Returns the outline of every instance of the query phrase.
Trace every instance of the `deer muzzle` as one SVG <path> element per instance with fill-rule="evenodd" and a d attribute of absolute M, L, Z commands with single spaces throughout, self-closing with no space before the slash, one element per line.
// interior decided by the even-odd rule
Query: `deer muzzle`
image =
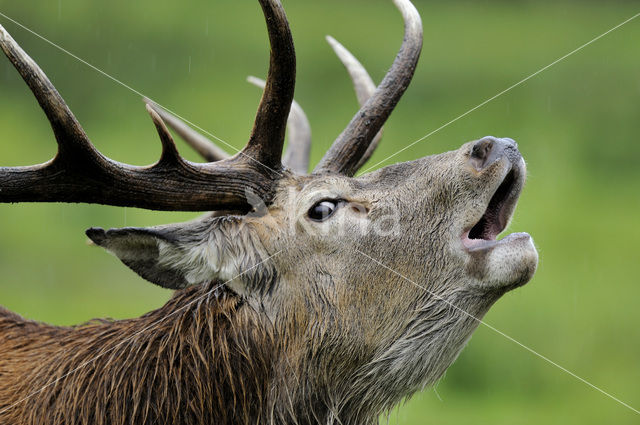
<path fill-rule="evenodd" d="M 525 182 L 526 166 L 514 140 L 507 138 L 497 138 L 489 136 L 476 141 L 471 147 L 468 160 L 475 175 L 488 181 L 484 195 L 488 201 L 475 213 L 472 225 L 464 229 L 461 239 L 464 250 L 469 254 L 470 269 L 483 282 L 501 286 L 520 285 L 529 280 L 536 268 L 538 257 L 530 235 L 526 233 L 515 233 L 498 240 L 498 235 L 506 229 L 512 217 Z"/>

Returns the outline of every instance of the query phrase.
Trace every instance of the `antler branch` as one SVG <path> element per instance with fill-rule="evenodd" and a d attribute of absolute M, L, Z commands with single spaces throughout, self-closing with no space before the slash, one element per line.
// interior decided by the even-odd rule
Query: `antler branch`
<path fill-rule="evenodd" d="M 376 135 L 395 107 L 407 88 L 412 78 L 416 68 L 422 46 L 422 26 L 419 14 L 409 0 L 393 0 L 396 6 L 402 14 L 405 24 L 405 34 L 401 48 L 390 70 L 367 103 L 361 108 L 346 128 L 339 136 L 314 170 L 314 174 L 327 173 L 339 173 L 351 176 L 356 172 L 358 164 Z"/>
<path fill-rule="evenodd" d="M 362 64 L 358 61 L 356 57 L 352 54 L 340 43 L 331 36 L 326 36 L 326 38 L 332 48 L 347 70 L 352 80 L 356 94 L 360 107 L 363 107 L 372 96 L 376 90 L 376 86 L 372 79 Z M 355 171 L 361 168 L 371 157 L 382 139 L 383 129 L 381 129 L 376 135 L 355 167 Z"/>
<path fill-rule="evenodd" d="M 307 174 L 309 165 L 309 161 L 311 141 L 311 128 L 308 119 L 301 106 L 294 100 L 292 103 L 287 122 L 288 136 L 288 145 L 284 155 L 283 164 L 287 167 L 300 174 Z M 260 88 L 265 89 L 266 85 L 266 81 L 250 75 L 247 79 L 248 82 Z"/>
<path fill-rule="evenodd" d="M 308 170 L 311 139 L 311 131 L 309 122 L 301 106 L 294 99 L 292 103 L 287 125 L 289 142 L 282 161 L 284 166 L 300 174 L 306 174 Z M 216 162 L 230 157 L 230 155 L 211 140 L 198 132 L 183 121 L 148 98 L 143 98 L 144 102 L 152 108 L 182 139 L 205 159 L 210 162 Z M 247 80 L 252 84 L 264 89 L 266 84 L 264 80 L 251 76 Z"/>
<path fill-rule="evenodd" d="M 209 162 L 214 162 L 229 158 L 229 154 L 206 137 L 193 129 L 183 121 L 148 98 L 142 100 L 155 111 L 169 127 L 173 129 L 182 139 L 205 159 Z"/>
<path fill-rule="evenodd" d="M 284 166 L 300 174 L 306 174 L 308 170 L 311 141 L 311 129 L 308 119 L 301 106 L 294 100 L 287 120 L 288 144 L 283 161 Z M 214 142 L 192 128 L 179 118 L 149 99 L 144 98 L 145 103 L 151 106 L 174 131 L 189 145 L 208 161 L 213 162 L 228 158 L 230 156 Z M 375 91 L 376 87 L 372 79 L 362 64 L 341 44 L 331 36 L 326 36 L 327 40 L 347 70 L 352 80 L 358 101 L 362 108 Z M 355 168 L 360 169 L 372 155 L 381 140 L 383 130 L 381 129 L 370 144 L 367 150 Z M 266 81 L 250 75 L 246 80 L 256 86 L 265 89 Z"/>
<path fill-rule="evenodd" d="M 282 150 L 285 138 L 286 124 L 294 94 L 296 67 L 295 52 L 292 37 L 287 19 L 279 0 L 260 0 L 267 23 L 271 48 L 270 65 L 265 90 L 259 106 L 251 136 L 247 145 L 241 154 L 249 156 L 265 166 L 280 170 Z"/>

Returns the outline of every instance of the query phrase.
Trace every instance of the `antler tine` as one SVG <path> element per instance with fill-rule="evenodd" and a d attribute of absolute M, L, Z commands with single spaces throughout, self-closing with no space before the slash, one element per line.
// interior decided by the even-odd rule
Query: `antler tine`
<path fill-rule="evenodd" d="M 162 153 L 157 165 L 171 165 L 174 163 L 182 164 L 184 161 L 177 150 L 173 139 L 161 117 L 155 111 L 151 106 L 147 104 L 146 108 L 155 126 L 162 145 Z"/>
<path fill-rule="evenodd" d="M 376 86 L 372 79 L 364 67 L 351 52 L 335 39 L 327 34 L 326 39 L 347 70 L 352 80 L 356 94 L 360 107 L 363 107 L 375 91 Z M 370 159 L 382 138 L 383 132 L 382 128 L 376 135 L 370 144 L 365 153 L 360 159 L 355 168 L 355 172 L 359 169 Z"/>
<path fill-rule="evenodd" d="M 205 159 L 210 162 L 214 162 L 229 158 L 229 154 L 209 139 L 193 129 L 183 121 L 160 106 L 148 98 L 142 100 L 153 109 L 166 123 L 172 129 L 190 146 Z"/>
<path fill-rule="evenodd" d="M 307 174 L 309 165 L 311 138 L 311 129 L 309 121 L 301 106 L 294 100 L 292 103 L 287 122 L 288 136 L 288 145 L 284 155 L 283 164 L 288 168 L 300 174 Z M 266 85 L 266 81 L 250 75 L 247 79 L 248 82 L 260 88 L 264 89 Z"/>
<path fill-rule="evenodd" d="M 83 129 L 58 92 L 38 66 L 15 41 L 7 31 L 0 24 L 0 46 L 13 65 L 18 71 L 35 96 L 38 102 L 45 113 L 50 123 L 58 144 L 58 153 L 54 160 L 55 163 L 63 161 L 71 162 L 79 156 L 88 156 L 96 159 L 101 156 L 92 145 Z"/>
<path fill-rule="evenodd" d="M 394 0 L 394 3 L 401 13 L 405 23 L 405 33 L 403 42 L 399 52 L 390 70 L 367 103 L 361 108 L 346 128 L 339 136 L 314 170 L 314 174 L 327 173 L 339 173 L 351 176 L 356 172 L 357 166 L 374 138 L 395 107 L 407 88 L 415 71 L 422 47 L 422 24 L 418 12 L 409 0 Z"/>
<path fill-rule="evenodd" d="M 305 113 L 298 103 L 294 99 L 287 123 L 289 135 L 289 143 L 284 155 L 283 165 L 299 174 L 306 174 L 308 170 L 311 139 L 311 132 L 310 125 Z M 229 154 L 212 141 L 189 126 L 182 120 L 148 98 L 143 98 L 144 102 L 152 108 L 182 139 L 205 159 L 210 162 L 214 162 L 229 158 Z M 258 87 L 264 89 L 266 82 L 250 75 L 247 80 Z"/>
<path fill-rule="evenodd" d="M 257 113 L 253 129 L 248 144 L 240 154 L 251 158 L 269 168 L 277 170 L 281 168 L 281 158 L 285 135 L 287 121 L 294 95 L 296 67 L 295 52 L 291 33 L 287 19 L 282 6 L 279 0 L 259 0 L 266 19 L 271 46 L 270 65 L 265 89 Z"/>
<path fill-rule="evenodd" d="M 373 94 L 376 88 L 376 86 L 372 79 L 364 67 L 353 54 L 334 38 L 327 34 L 326 39 L 347 70 L 352 80 L 358 101 L 363 106 Z"/>

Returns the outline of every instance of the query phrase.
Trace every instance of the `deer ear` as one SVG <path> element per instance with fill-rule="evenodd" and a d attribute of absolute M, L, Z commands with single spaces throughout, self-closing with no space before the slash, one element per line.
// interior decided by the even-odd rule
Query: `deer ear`
<path fill-rule="evenodd" d="M 245 292 L 245 284 L 242 279 L 236 279 L 237 275 L 243 273 L 243 267 L 250 267 L 254 259 L 263 257 L 255 254 L 259 249 L 250 227 L 232 219 L 208 217 L 193 222 L 149 228 L 126 228 L 106 230 L 98 228 L 88 229 L 86 234 L 95 244 L 104 248 L 118 257 L 121 261 L 144 279 L 166 288 L 179 289 L 216 280 L 231 281 L 226 284 L 237 292 Z"/>
<path fill-rule="evenodd" d="M 136 228 L 111 229 L 107 231 L 100 228 L 91 228 L 86 231 L 87 236 L 97 245 L 102 247 L 115 255 L 126 265 L 146 280 L 166 288 L 177 289 L 189 286 L 189 282 L 185 279 L 184 272 L 168 264 L 163 264 L 162 255 L 167 255 L 168 251 L 175 256 L 181 251 L 179 246 L 175 245 L 167 235 L 154 229 Z"/>

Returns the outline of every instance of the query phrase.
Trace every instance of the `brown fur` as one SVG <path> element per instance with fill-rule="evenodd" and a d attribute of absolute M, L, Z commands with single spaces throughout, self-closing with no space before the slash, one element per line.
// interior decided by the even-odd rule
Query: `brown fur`
<path fill-rule="evenodd" d="M 274 381 L 282 372 L 272 358 L 275 342 L 269 329 L 251 309 L 243 307 L 239 298 L 222 291 L 213 291 L 211 286 L 197 287 L 179 292 L 163 307 L 136 319 L 117 321 L 94 321 L 75 327 L 57 327 L 26 320 L 4 309 L 0 309 L 0 331 L 3 336 L 0 355 L 0 423 L 20 425 L 33 424 L 204 424 L 249 423 L 251 418 L 260 418 L 260 423 L 273 407 Z"/>

